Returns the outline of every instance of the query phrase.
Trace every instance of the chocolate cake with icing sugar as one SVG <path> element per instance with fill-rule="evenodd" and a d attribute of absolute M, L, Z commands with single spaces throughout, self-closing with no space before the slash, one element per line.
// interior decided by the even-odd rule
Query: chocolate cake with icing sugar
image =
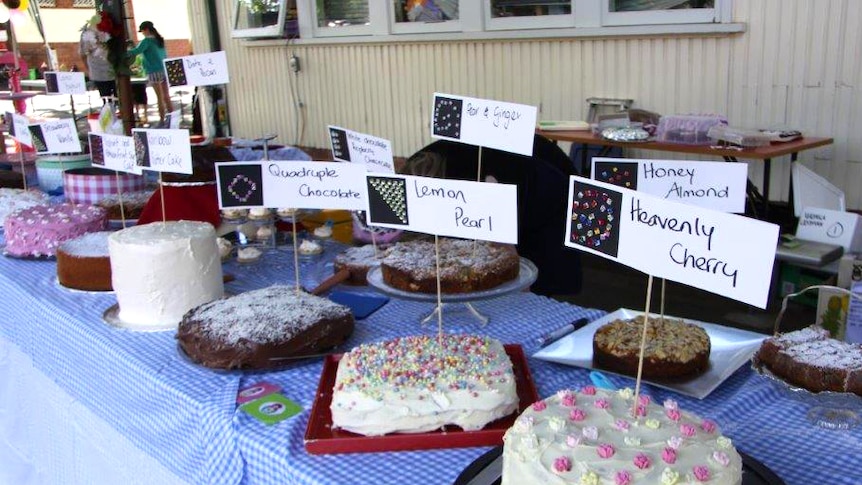
<path fill-rule="evenodd" d="M 6 252 L 12 256 L 23 257 L 37 257 L 54 256 L 59 245 L 65 241 L 87 233 L 104 230 L 107 226 L 107 218 L 104 209 L 86 204 L 63 203 L 54 205 L 39 205 L 21 209 L 9 215 L 5 221 Z"/>
<path fill-rule="evenodd" d="M 221 261 L 214 228 L 209 223 L 192 221 L 171 221 L 153 223 L 130 227 L 113 233 L 108 240 L 112 274 L 112 283 L 119 307 L 118 317 L 124 327 L 139 330 L 155 330 L 175 328 L 187 311 L 197 306 L 222 297 L 224 293 Z"/>
<path fill-rule="evenodd" d="M 661 406 L 651 403 L 648 396 L 642 395 L 638 397 L 637 418 L 633 417 L 635 398 L 632 389 L 609 391 L 588 386 L 580 391 L 564 390 L 527 408 L 504 435 L 502 485 L 551 483 L 563 485 L 568 484 L 624 485 L 683 484 L 738 485 L 742 483 L 742 460 L 729 439 L 723 436 L 715 423 L 680 410 L 676 402 L 669 399 Z"/>
<path fill-rule="evenodd" d="M 378 249 L 371 244 L 361 246 L 351 247 L 336 256 L 333 266 L 335 274 L 346 268 L 349 272 L 349 276 L 345 283 L 352 285 L 367 285 L 367 274 L 369 270 L 380 265 L 380 262 L 384 254 L 384 250 Z"/>
<path fill-rule="evenodd" d="M 668 379 L 692 377 L 700 374 L 708 370 L 711 345 L 709 336 L 704 329 L 697 325 L 673 318 L 665 318 L 650 316 L 644 352 L 642 376 L 646 378 Z M 643 331 L 643 316 L 625 320 L 615 320 L 604 325 L 597 329 L 593 338 L 593 362 L 597 367 L 632 376 L 637 375 Z"/>
<path fill-rule="evenodd" d="M 854 393 L 862 397 L 862 345 L 845 342 L 831 338 L 830 333 L 824 328 L 813 326 L 764 340 L 760 348 L 753 358 L 754 365 L 758 367 L 766 367 L 774 374 L 789 383 L 816 393 L 825 391 Z"/>
<path fill-rule="evenodd" d="M 354 328 L 354 319 L 349 308 L 326 299 L 305 293 L 288 286 L 272 286 L 204 304 L 188 311 L 179 326 L 177 336 L 180 345 L 190 359 L 206 367 L 225 369 L 262 369 L 283 366 L 285 361 L 279 359 L 318 353 L 343 343 L 350 337 Z"/>
<path fill-rule="evenodd" d="M 108 248 L 108 238 L 111 232 L 107 231 L 101 231 L 86 234 L 62 243 L 56 251 L 58 282 L 63 286 L 69 288 L 88 291 L 112 291 L 110 258 Z"/>
<path fill-rule="evenodd" d="M 345 354 L 339 362 L 331 405 L 333 427 L 368 436 L 382 435 L 390 433 L 422 433 L 453 424 L 467 431 L 482 429 L 487 424 L 514 412 L 518 405 L 515 380 L 510 359 L 499 341 L 484 336 L 444 335 L 440 339 L 436 336 L 413 336 L 360 346 Z"/>
<path fill-rule="evenodd" d="M 490 242 L 444 238 L 439 238 L 439 265 L 440 282 L 442 293 L 469 293 L 493 288 L 518 277 L 520 268 L 520 259 L 514 246 Z M 437 269 L 435 243 L 422 240 L 416 240 L 407 242 L 400 242 L 390 248 L 381 263 L 381 271 L 384 282 L 391 287 L 404 291 L 422 293 L 437 293 Z"/>

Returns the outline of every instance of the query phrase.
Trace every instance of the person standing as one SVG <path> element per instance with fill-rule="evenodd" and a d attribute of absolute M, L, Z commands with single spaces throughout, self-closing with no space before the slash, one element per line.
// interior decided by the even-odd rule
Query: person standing
<path fill-rule="evenodd" d="M 114 70 L 108 60 L 108 50 L 98 31 L 91 20 L 82 29 L 79 45 L 79 54 L 86 66 L 88 78 L 99 92 L 104 103 L 108 97 L 115 97 L 116 87 Z"/>
<path fill-rule="evenodd" d="M 170 96 L 164 70 L 163 62 L 166 56 L 165 40 L 158 32 L 151 21 L 143 21 L 139 27 L 139 31 L 145 36 L 138 45 L 127 52 L 128 57 L 135 56 L 139 54 L 142 56 L 142 66 L 148 80 L 147 84 L 154 89 L 157 99 L 160 122 L 164 122 L 166 114 L 172 111 Z"/>

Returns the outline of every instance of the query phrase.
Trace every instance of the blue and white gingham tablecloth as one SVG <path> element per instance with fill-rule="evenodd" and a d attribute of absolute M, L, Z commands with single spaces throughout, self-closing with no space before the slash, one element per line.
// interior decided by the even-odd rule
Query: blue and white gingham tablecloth
<path fill-rule="evenodd" d="M 178 476 L 194 484 L 357 484 L 452 483 L 461 471 L 489 448 L 475 448 L 406 452 L 311 455 L 305 452 L 303 438 L 322 369 L 322 361 L 303 361 L 284 371 L 262 374 L 218 373 L 189 364 L 178 355 L 173 332 L 139 333 L 114 328 L 103 321 L 102 313 L 116 302 L 113 295 L 69 291 L 57 286 L 54 261 L 31 261 L 0 257 L 0 290 L 7 304 L 0 328 L 0 337 L 14 343 L 33 360 L 33 365 L 140 448 Z M 862 484 L 862 428 L 849 431 L 828 431 L 813 426 L 806 420 L 807 405 L 788 399 L 745 365 L 702 402 L 646 385 L 645 389 L 658 403 L 671 396 L 685 408 L 716 420 L 738 448 L 765 464 L 791 485 L 819 484 Z M 579 317 L 599 318 L 604 312 L 585 309 L 527 293 L 518 293 L 475 303 L 477 309 L 492 319 L 483 329 L 468 312 L 446 308 L 445 331 L 485 333 L 504 342 L 522 344 L 527 356 L 539 349 L 534 339 Z M 420 327 L 419 320 L 433 310 L 433 303 L 393 300 L 368 318 L 357 322 L 356 330 L 345 348 L 366 342 L 406 335 L 436 332 L 436 323 Z M 264 426 L 236 409 L 237 389 L 263 379 L 281 384 L 284 395 L 305 407 L 304 412 L 274 426 Z M 225 288 L 233 294 L 275 283 L 294 284 L 293 258 L 282 248 L 254 265 L 226 264 L 225 271 L 238 277 Z M 529 358 L 530 369 L 542 397 L 564 388 L 578 388 L 588 383 L 587 371 Z M 317 260 L 304 258 L 301 268 L 302 283 L 310 287 L 329 270 Z M 611 377 L 619 385 L 634 385 L 630 379 Z M 326 254 L 334 254 L 334 247 L 327 246 Z"/>

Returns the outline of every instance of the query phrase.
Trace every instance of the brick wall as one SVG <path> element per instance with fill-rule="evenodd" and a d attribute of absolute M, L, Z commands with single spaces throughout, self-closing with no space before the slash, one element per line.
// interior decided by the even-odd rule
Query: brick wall
<path fill-rule="evenodd" d="M 86 66 L 79 56 L 77 43 L 57 43 L 50 46 L 57 51 L 59 65 L 65 70 L 71 70 L 73 65 L 77 65 L 78 69 L 86 72 Z M 43 44 L 21 43 L 19 47 L 21 55 L 27 63 L 29 68 L 38 68 L 42 63 L 48 61 Z M 189 40 L 181 39 L 166 39 L 166 48 L 168 57 L 179 57 L 191 54 L 191 45 Z"/>

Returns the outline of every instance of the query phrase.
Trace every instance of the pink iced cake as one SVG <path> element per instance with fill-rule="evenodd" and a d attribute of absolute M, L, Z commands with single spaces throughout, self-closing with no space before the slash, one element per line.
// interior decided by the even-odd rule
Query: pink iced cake
<path fill-rule="evenodd" d="M 59 245 L 65 241 L 87 233 L 105 230 L 107 223 L 107 211 L 102 208 L 86 204 L 63 203 L 55 205 L 39 205 L 19 210 L 9 215 L 5 222 L 6 252 L 12 256 L 27 257 L 54 256 Z"/>

